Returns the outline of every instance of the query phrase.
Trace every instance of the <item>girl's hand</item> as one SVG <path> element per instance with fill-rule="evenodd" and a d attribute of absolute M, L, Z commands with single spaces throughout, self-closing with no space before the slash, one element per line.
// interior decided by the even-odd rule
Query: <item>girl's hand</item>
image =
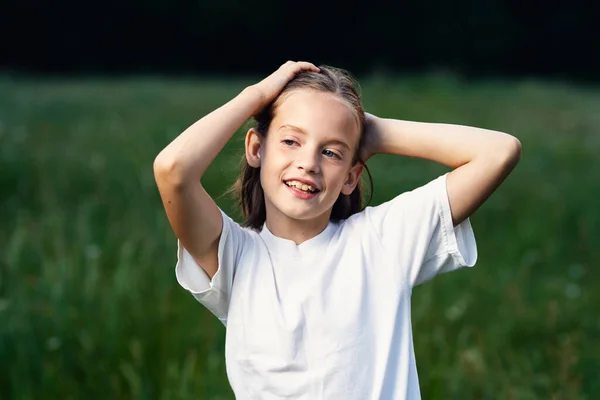
<path fill-rule="evenodd" d="M 379 124 L 378 125 L 379 118 L 374 115 L 365 112 L 365 124 L 364 141 L 363 146 L 361 150 L 360 156 L 362 161 L 365 162 L 373 155 L 378 153 L 382 153 L 381 145 L 382 143 L 382 139 L 381 130 Z"/>
<path fill-rule="evenodd" d="M 317 72 L 321 70 L 313 64 L 308 62 L 298 62 L 288 61 L 282 65 L 273 73 L 252 87 L 257 90 L 261 98 L 259 110 L 257 112 L 261 110 L 275 99 L 288 82 L 299 72 L 306 70 Z"/>

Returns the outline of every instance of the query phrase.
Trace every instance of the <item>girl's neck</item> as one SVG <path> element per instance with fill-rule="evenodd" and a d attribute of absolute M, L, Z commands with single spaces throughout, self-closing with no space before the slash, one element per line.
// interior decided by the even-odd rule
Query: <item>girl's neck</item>
<path fill-rule="evenodd" d="M 265 224 L 266 224 L 267 228 L 274 236 L 292 241 L 297 245 L 298 245 L 318 235 L 326 229 L 329 223 L 329 214 L 327 213 L 313 219 L 307 220 L 300 220 L 294 219 L 284 216 L 279 216 L 271 218 L 267 216 Z"/>

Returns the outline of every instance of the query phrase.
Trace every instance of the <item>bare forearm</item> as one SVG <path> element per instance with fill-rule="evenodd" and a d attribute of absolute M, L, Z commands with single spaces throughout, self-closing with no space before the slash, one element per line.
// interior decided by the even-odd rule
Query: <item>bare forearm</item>
<path fill-rule="evenodd" d="M 455 169 L 479 157 L 502 156 L 508 156 L 520 146 L 517 139 L 512 136 L 502 132 L 467 126 L 437 123 L 429 123 L 398 120 L 373 117 L 372 122 L 373 129 L 377 130 L 376 141 L 372 145 L 373 153 L 401 155 L 431 160 Z"/>
<path fill-rule="evenodd" d="M 210 164 L 241 125 L 258 110 L 262 101 L 260 93 L 249 86 L 230 101 L 194 123 L 173 140 L 169 145 L 160 152 L 155 161 L 155 169 L 159 169 L 164 173 L 175 176 L 179 179 L 187 181 L 191 179 L 196 180 L 200 179 Z"/>

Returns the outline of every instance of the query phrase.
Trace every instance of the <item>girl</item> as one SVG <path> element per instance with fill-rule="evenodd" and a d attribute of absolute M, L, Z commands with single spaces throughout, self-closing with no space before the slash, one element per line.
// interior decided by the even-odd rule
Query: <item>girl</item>
<path fill-rule="evenodd" d="M 411 288 L 441 273 L 476 264 L 477 250 L 469 216 L 486 200 L 514 168 L 521 154 L 520 141 L 504 133 L 462 126 L 383 119 L 364 112 L 352 78 L 342 70 L 289 61 L 262 81 L 243 90 L 238 96 L 190 126 L 157 156 L 154 166 L 155 178 L 170 223 L 178 239 L 177 282 L 226 325 L 226 358 L 228 378 L 237 399 L 420 399 L 410 320 Z M 362 208 L 361 175 L 370 156 L 380 153 L 426 158 L 449 166 L 452 171 L 378 206 Z M 215 204 L 199 182 L 206 169 L 238 128 L 253 115 L 258 125 L 247 132 L 245 143 L 245 165 L 237 185 L 246 222 L 240 227 Z"/>

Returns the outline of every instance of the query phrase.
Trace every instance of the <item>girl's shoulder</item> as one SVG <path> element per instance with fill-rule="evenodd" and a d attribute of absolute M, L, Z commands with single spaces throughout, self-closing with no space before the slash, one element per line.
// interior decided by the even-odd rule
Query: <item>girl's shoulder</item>
<path fill-rule="evenodd" d="M 439 211 L 441 204 L 442 206 L 447 198 L 446 181 L 447 174 L 443 174 L 419 186 L 403 191 L 392 197 L 378 204 L 368 205 L 361 211 L 350 216 L 344 223 L 354 227 L 362 227 L 366 229 L 370 226 L 377 228 L 387 225 L 399 228 L 399 224 L 417 224 L 428 215 Z"/>

